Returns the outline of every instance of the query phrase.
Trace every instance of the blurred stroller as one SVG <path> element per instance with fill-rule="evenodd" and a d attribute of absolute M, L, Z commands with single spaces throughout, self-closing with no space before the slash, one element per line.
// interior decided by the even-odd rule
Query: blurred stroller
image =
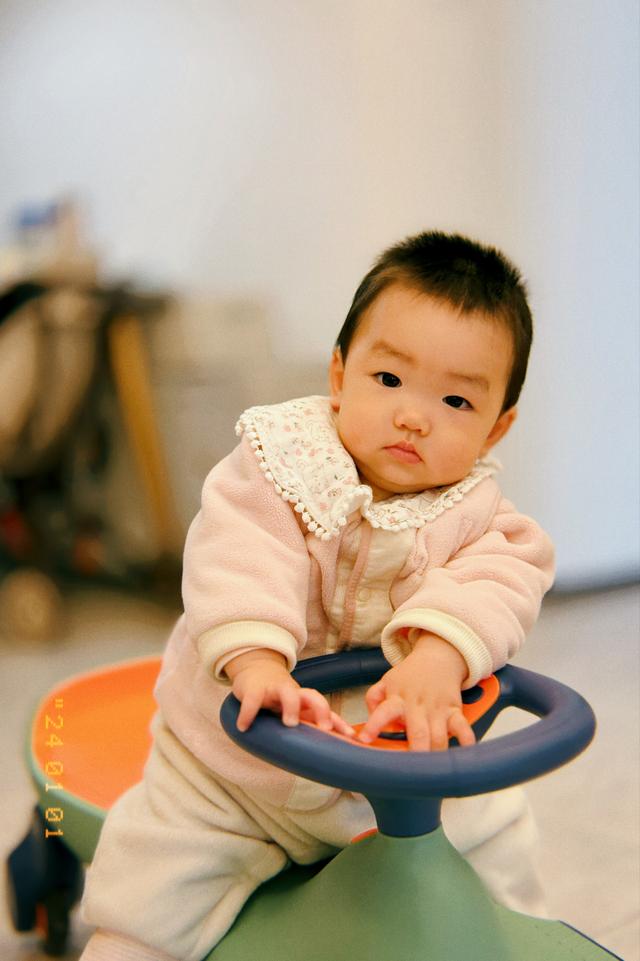
<path fill-rule="evenodd" d="M 19 637 L 43 637 L 53 632 L 61 610 L 59 583 L 89 579 L 125 586 L 149 588 L 161 573 L 165 590 L 169 578 L 178 593 L 179 565 L 173 546 L 180 540 L 151 395 L 140 318 L 156 313 L 165 305 L 165 298 L 136 295 L 124 288 L 104 289 L 94 284 L 38 279 L 14 283 L 0 293 L 0 617 L 4 632 Z M 156 536 L 156 557 L 135 561 L 119 550 L 113 520 L 108 518 L 104 482 L 113 448 L 113 401 L 114 395 L 131 446 Z"/>

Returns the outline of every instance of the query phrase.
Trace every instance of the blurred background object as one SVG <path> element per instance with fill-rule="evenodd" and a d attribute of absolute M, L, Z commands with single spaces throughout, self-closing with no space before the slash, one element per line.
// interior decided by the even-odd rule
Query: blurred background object
<path fill-rule="evenodd" d="M 64 609 L 58 587 L 85 581 L 160 593 L 163 599 L 179 603 L 180 558 L 186 529 L 197 508 L 203 476 L 230 448 L 231 429 L 242 407 L 324 387 L 324 366 L 274 361 L 266 322 L 249 302 L 236 301 L 199 303 L 100 279 L 99 264 L 82 234 L 78 206 L 68 198 L 19 209 L 13 237 L 0 252 L 0 501 L 0 622 L 6 633 L 33 639 L 51 634 Z M 198 325 L 207 329 L 206 347 L 194 332 Z"/>
<path fill-rule="evenodd" d="M 0 391 L 3 401 L 0 426 L 0 612 L 3 630 L 19 637 L 45 637 L 53 632 L 63 607 L 55 581 L 86 579 L 119 585 L 153 588 L 160 576 L 164 590 L 169 572 L 177 596 L 181 537 L 155 415 L 142 324 L 165 306 L 167 297 L 137 294 L 125 288 L 100 286 L 95 259 L 83 245 L 77 229 L 75 208 L 69 200 L 21 210 L 14 242 L 0 257 L 4 270 L 0 292 Z M 119 423 L 125 428 L 147 516 L 136 552 L 127 517 L 136 503 L 129 496 L 127 512 L 117 513 L 110 507 L 109 482 L 114 477 L 112 453 Z M 128 492 L 136 479 L 129 477 Z"/>

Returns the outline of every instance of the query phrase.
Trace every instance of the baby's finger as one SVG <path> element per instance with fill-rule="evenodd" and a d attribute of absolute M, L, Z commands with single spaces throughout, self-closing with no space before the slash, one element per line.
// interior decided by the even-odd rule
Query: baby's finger
<path fill-rule="evenodd" d="M 264 692 L 259 689 L 255 689 L 246 693 L 242 699 L 237 721 L 237 729 L 243 732 L 249 729 L 263 703 Z"/>
<path fill-rule="evenodd" d="M 322 729 L 328 731 L 332 729 L 331 712 L 329 705 L 325 697 L 317 690 L 310 688 L 303 688 L 300 692 L 302 705 L 309 711 L 314 722 Z"/>
<path fill-rule="evenodd" d="M 278 691 L 279 702 L 280 700 L 282 722 L 287 726 L 297 726 L 299 722 L 301 700 L 300 689 L 289 685 L 283 685 Z"/>
<path fill-rule="evenodd" d="M 447 724 L 447 716 L 443 714 L 438 713 L 429 716 L 430 742 L 431 740 L 430 750 L 435 751 L 443 751 L 448 749 L 449 743 L 449 736 Z"/>
<path fill-rule="evenodd" d="M 380 681 L 370 687 L 365 694 L 365 702 L 369 712 L 371 714 L 379 704 L 383 702 L 386 696 L 386 689 L 384 679 L 381 679 Z"/>
<path fill-rule="evenodd" d="M 345 721 L 341 716 L 334 712 L 331 712 L 332 729 L 348 737 L 352 737 L 356 734 L 354 728 Z"/>
<path fill-rule="evenodd" d="M 451 735 L 456 737 L 460 746 L 470 746 L 474 744 L 476 739 L 473 729 L 461 711 L 457 711 L 449 717 L 448 728 Z"/>
<path fill-rule="evenodd" d="M 327 722 L 317 723 L 313 710 L 308 707 L 302 706 L 300 714 L 300 720 L 309 721 L 317 724 L 322 730 L 326 730 L 327 732 L 334 731 L 349 737 L 355 736 L 355 730 L 335 712 L 329 710 L 329 719 Z"/>
<path fill-rule="evenodd" d="M 429 751 L 432 747 L 432 732 L 429 720 L 425 712 L 425 708 L 416 705 L 408 709 L 406 715 L 406 732 L 410 750 L 421 751 Z"/>
<path fill-rule="evenodd" d="M 374 709 L 363 728 L 360 731 L 358 737 L 363 742 L 368 743 L 375 739 L 380 732 L 390 721 L 404 716 L 404 703 L 400 697 L 395 696 L 384 701 Z"/>

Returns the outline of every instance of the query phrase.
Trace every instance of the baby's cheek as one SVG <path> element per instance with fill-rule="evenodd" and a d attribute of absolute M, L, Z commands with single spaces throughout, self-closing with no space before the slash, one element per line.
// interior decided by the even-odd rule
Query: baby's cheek
<path fill-rule="evenodd" d="M 466 438 L 453 435 L 448 439 L 449 443 L 436 452 L 432 452 L 433 456 L 428 458 L 431 469 L 442 475 L 435 486 L 443 486 L 456 483 L 468 475 L 473 468 L 476 461 L 480 455 L 480 451 L 466 443 Z"/>
<path fill-rule="evenodd" d="M 340 439 L 343 445 L 349 454 L 356 459 L 366 458 L 368 451 L 366 440 L 366 428 L 352 423 L 348 423 L 343 430 L 339 432 Z"/>

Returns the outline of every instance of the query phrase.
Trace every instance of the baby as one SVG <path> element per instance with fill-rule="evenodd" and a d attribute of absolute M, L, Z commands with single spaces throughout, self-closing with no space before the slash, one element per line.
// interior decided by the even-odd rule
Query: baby
<path fill-rule="evenodd" d="M 500 667 L 519 650 L 553 578 L 553 549 L 545 532 L 503 498 L 493 477 L 498 467 L 487 455 L 512 426 L 526 370 L 532 333 L 531 316 L 520 275 L 501 253 L 459 236 L 432 232 L 412 237 L 383 253 L 357 290 L 330 361 L 330 397 L 309 397 L 245 411 L 238 424 L 239 446 L 212 470 L 204 485 L 201 509 L 189 531 L 184 555 L 184 612 L 170 637 L 158 683 L 153 747 L 142 781 L 119 800 L 108 815 L 84 893 L 84 918 L 98 927 L 82 957 L 83 961 L 200 960 L 225 934 L 253 890 L 292 862 L 309 863 L 331 855 L 376 822 L 365 798 L 293 776 L 247 755 L 224 735 L 217 714 L 230 685 L 241 703 L 238 726 L 247 730 L 262 707 L 279 712 L 286 726 L 310 718 L 326 729 L 353 737 L 352 722 L 367 719 L 358 737 L 368 743 L 393 719 L 404 721 L 412 750 L 446 750 L 450 736 L 469 746 L 475 737 L 461 710 L 461 691 Z M 531 853 L 536 835 L 523 791 L 511 788 L 496 795 L 444 801 L 442 818 L 449 838 L 474 866 L 498 901 L 529 914 L 545 913 Z M 289 673 L 299 659 L 345 649 L 380 645 L 391 667 L 363 696 L 358 690 L 329 696 L 299 686 Z"/>

